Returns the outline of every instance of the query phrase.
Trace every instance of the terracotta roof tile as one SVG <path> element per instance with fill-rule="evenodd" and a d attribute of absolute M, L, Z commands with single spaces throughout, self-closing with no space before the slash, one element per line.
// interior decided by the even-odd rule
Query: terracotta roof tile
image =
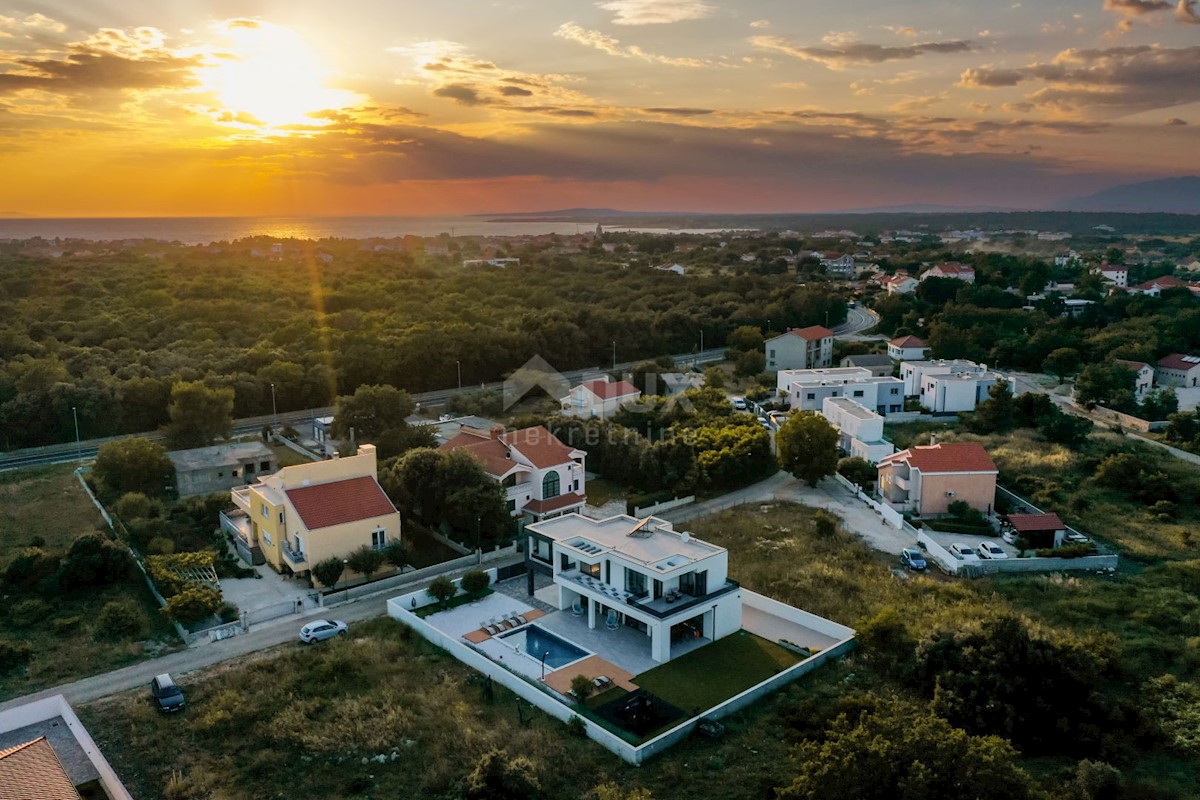
<path fill-rule="evenodd" d="M 32 741 L 0 751 L 0 800 L 80 800 L 80 796 L 54 750 L 44 736 Z"/>
<path fill-rule="evenodd" d="M 1157 366 L 1169 369 L 1173 369 L 1183 371 L 1189 371 L 1200 365 L 1200 357 L 1176 353 L 1172 353 L 1157 361 Z"/>
<path fill-rule="evenodd" d="M 571 462 L 574 450 L 561 442 L 553 433 L 543 426 L 535 426 L 505 434 L 502 438 L 535 466 L 543 469 Z"/>
<path fill-rule="evenodd" d="M 956 442 L 913 447 L 896 453 L 882 460 L 880 464 L 886 464 L 904 462 L 926 474 L 972 472 L 999 472 L 991 458 L 980 444 L 973 442 Z"/>
<path fill-rule="evenodd" d="M 307 528 L 313 530 L 396 513 L 395 507 L 383 491 L 374 477 L 363 476 L 349 479 L 286 490 L 286 494 Z"/>
<path fill-rule="evenodd" d="M 546 513 L 566 508 L 581 503 L 585 501 L 585 496 L 577 493 L 567 493 L 548 500 L 530 500 L 525 506 L 526 509 L 535 513 Z"/>
<path fill-rule="evenodd" d="M 594 379 L 581 384 L 599 398 L 607 400 L 634 394 L 641 394 L 635 386 L 624 380 L 609 382 L 602 379 Z"/>
<path fill-rule="evenodd" d="M 1044 513 L 1040 514 L 1012 514 L 1007 516 L 1008 521 L 1016 531 L 1021 532 L 1056 530 L 1065 530 L 1067 526 L 1056 513 Z"/>
<path fill-rule="evenodd" d="M 485 472 L 497 478 L 504 477 L 515 468 L 522 466 L 509 456 L 509 446 L 504 442 L 491 436 L 486 432 L 480 432 L 473 429 L 465 428 L 459 434 L 440 446 L 440 450 L 451 451 L 461 449 L 465 449 L 482 462 Z"/>
<path fill-rule="evenodd" d="M 915 336 L 909 335 L 904 337 L 896 338 L 889 342 L 890 345 L 900 348 L 923 348 L 927 346 L 925 341 Z"/>
<path fill-rule="evenodd" d="M 1144 291 L 1149 290 L 1157 286 L 1160 288 L 1175 288 L 1188 286 L 1187 282 L 1173 276 L 1162 276 L 1144 282 L 1133 288 Z"/>
<path fill-rule="evenodd" d="M 808 341 L 815 341 L 834 336 L 833 331 L 823 326 L 816 325 L 798 329 L 791 329 L 788 333 L 799 337 Z"/>

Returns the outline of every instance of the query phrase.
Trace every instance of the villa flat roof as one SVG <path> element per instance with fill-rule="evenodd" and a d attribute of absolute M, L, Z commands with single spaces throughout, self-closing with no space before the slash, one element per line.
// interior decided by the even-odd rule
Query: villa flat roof
<path fill-rule="evenodd" d="M 576 514 L 570 514 L 528 525 L 527 529 L 572 548 L 587 556 L 594 556 L 607 552 L 615 553 L 635 562 L 660 571 L 665 571 L 724 552 L 724 548 L 697 539 L 684 532 L 675 532 L 669 522 L 655 517 L 642 520 L 626 515 L 619 515 L 602 520 L 596 520 Z M 683 559 L 677 563 L 671 563 L 676 559 Z"/>
<path fill-rule="evenodd" d="M 867 420 L 880 418 L 880 415 L 852 399 L 845 397 L 834 397 L 828 398 L 823 402 L 828 403 L 856 418 L 863 420 Z"/>

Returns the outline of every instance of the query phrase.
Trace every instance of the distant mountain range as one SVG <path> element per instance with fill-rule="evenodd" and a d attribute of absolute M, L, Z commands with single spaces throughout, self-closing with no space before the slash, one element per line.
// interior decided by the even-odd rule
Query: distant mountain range
<path fill-rule="evenodd" d="M 1120 185 L 1108 188 L 1087 196 L 1065 199 L 1054 204 L 1051 210 L 1089 212 L 1164 213 L 1189 214 L 1200 214 L 1200 176 L 1186 176 Z"/>

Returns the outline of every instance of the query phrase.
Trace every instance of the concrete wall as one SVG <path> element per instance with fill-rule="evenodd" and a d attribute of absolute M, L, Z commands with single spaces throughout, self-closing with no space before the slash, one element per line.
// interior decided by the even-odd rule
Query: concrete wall
<path fill-rule="evenodd" d="M 89 759 L 99 775 L 99 781 L 111 800 L 134 800 L 123 784 L 65 698 L 60 694 L 25 704 L 0 713 L 0 731 L 6 732 L 59 717 L 63 719 L 77 742 Z"/>
<path fill-rule="evenodd" d="M 1119 560 L 1117 554 L 1088 556 L 1077 558 L 1024 558 L 984 561 L 980 566 L 983 574 L 1073 571 L 1111 571 L 1117 568 Z"/>
<path fill-rule="evenodd" d="M 1096 406 L 1091 413 L 1099 419 L 1117 423 L 1123 428 L 1145 433 L 1165 429 L 1168 425 L 1169 421 L 1149 421 L 1100 406 Z"/>
<path fill-rule="evenodd" d="M 633 516 L 639 519 L 644 519 L 660 512 L 678 508 L 695 502 L 696 498 L 693 494 L 689 496 L 678 498 L 668 501 L 664 501 L 644 507 L 635 507 Z"/>
<path fill-rule="evenodd" d="M 917 535 L 917 541 L 928 557 L 932 560 L 946 573 L 956 575 L 962 570 L 964 562 L 953 555 L 921 530 Z"/>
<path fill-rule="evenodd" d="M 840 641 L 854 637 L 855 631 L 851 628 L 772 599 L 744 588 L 742 594 L 743 605 L 806 627 Z"/>
<path fill-rule="evenodd" d="M 923 515 L 946 514 L 949 504 L 958 501 L 965 501 L 973 508 L 987 514 L 993 509 L 996 491 L 996 476 L 970 473 L 960 474 L 922 474 L 920 482 L 920 495 L 919 512 Z M 916 500 L 910 492 L 910 500 Z M 916 481 L 914 480 L 914 493 L 916 490 Z M 947 496 L 951 491 L 954 496 Z"/>

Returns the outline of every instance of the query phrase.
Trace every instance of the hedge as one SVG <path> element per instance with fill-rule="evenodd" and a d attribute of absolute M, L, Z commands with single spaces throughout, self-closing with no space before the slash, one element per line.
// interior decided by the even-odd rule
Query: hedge
<path fill-rule="evenodd" d="M 953 519 L 936 519 L 932 520 L 924 520 L 925 525 L 933 530 L 945 532 L 959 533 L 984 536 L 997 535 L 996 531 L 991 525 L 974 523 Z"/>
<path fill-rule="evenodd" d="M 627 498 L 626 508 L 629 515 L 634 515 L 636 509 L 650 506 L 660 502 L 666 502 L 675 499 L 676 495 L 670 491 L 665 490 L 640 494 L 632 495 Z"/>

